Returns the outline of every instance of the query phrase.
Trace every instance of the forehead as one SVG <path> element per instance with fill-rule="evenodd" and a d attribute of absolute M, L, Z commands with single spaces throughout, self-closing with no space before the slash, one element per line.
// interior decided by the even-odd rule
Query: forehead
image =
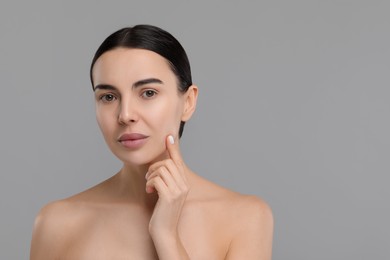
<path fill-rule="evenodd" d="M 148 50 L 127 48 L 117 48 L 112 50 L 111 50 L 104 53 L 98 58 L 93 68 L 92 73 L 94 84 L 122 82 L 123 81 L 131 81 L 133 82 L 143 78 L 159 78 L 164 81 L 168 81 L 172 80 L 175 81 L 175 76 L 171 69 L 167 60 L 159 54 Z"/>

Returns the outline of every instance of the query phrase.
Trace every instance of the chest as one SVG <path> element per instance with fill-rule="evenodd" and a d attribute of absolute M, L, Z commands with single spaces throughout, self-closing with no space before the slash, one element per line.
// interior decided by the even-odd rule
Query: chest
<path fill-rule="evenodd" d="M 66 259 L 143 259 L 147 260 L 152 259 L 159 259 L 148 230 L 150 217 L 144 215 L 130 214 L 114 214 L 108 215 L 100 214 L 81 223 L 73 234 L 64 248 L 62 256 Z M 224 259 L 229 242 L 225 232 L 225 228 L 207 215 L 197 212 L 189 214 L 183 214 L 179 224 L 179 234 L 183 244 L 192 259 Z"/>

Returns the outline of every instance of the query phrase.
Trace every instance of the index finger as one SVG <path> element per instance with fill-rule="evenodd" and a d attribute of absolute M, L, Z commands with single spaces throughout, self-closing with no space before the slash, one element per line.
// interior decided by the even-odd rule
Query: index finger
<path fill-rule="evenodd" d="M 183 162 L 180 151 L 179 147 L 179 143 L 178 141 L 174 139 L 173 135 L 169 135 L 166 140 L 166 144 L 167 148 L 170 158 L 174 161 L 177 166 L 182 166 Z"/>

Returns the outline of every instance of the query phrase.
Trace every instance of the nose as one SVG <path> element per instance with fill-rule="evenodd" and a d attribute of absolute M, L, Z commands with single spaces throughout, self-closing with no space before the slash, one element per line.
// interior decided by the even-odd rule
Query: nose
<path fill-rule="evenodd" d="M 122 98 L 122 100 L 119 107 L 118 118 L 118 122 L 123 125 L 126 125 L 132 123 L 137 122 L 139 118 L 138 113 L 136 107 L 137 107 L 135 103 L 130 100 L 123 100 Z"/>

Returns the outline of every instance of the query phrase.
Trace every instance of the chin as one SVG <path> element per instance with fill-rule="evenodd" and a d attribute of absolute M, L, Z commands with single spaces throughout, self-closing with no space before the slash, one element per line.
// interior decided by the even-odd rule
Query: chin
<path fill-rule="evenodd" d="M 153 153 L 153 151 L 149 152 L 140 150 L 141 151 L 122 151 L 116 152 L 112 151 L 117 158 L 127 165 L 138 166 L 146 165 L 150 165 L 158 161 L 166 159 L 168 156 L 166 152 L 158 153 Z"/>

